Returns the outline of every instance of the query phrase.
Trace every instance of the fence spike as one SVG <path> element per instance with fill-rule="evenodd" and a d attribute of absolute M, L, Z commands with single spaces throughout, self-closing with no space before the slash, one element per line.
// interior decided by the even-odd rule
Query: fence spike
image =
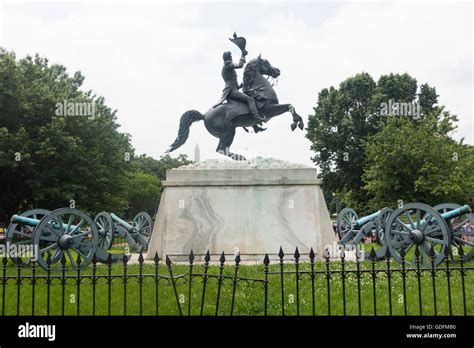
<path fill-rule="evenodd" d="M 166 264 L 169 268 L 170 267 L 172 263 L 168 255 L 166 255 Z"/>
<path fill-rule="evenodd" d="M 433 258 L 435 257 L 435 253 L 434 246 L 432 243 L 429 251 L 429 255 L 432 259 Z"/>
<path fill-rule="evenodd" d="M 82 262 L 82 260 L 80 254 L 78 254 L 77 257 L 76 262 L 79 269 Z"/>
<path fill-rule="evenodd" d="M 283 259 L 285 254 L 284 253 L 281 245 L 279 251 L 278 255 L 280 259 Z"/>
<path fill-rule="evenodd" d="M 63 252 L 61 259 L 61 264 L 64 268 L 66 264 L 66 258 L 64 253 Z"/>
<path fill-rule="evenodd" d="M 400 255 L 402 259 L 404 259 L 406 255 L 406 252 L 404 247 L 402 246 L 400 251 Z"/>
<path fill-rule="evenodd" d="M 124 254 L 122 258 L 123 265 L 126 266 L 128 262 L 128 258 L 127 255 Z"/>
<path fill-rule="evenodd" d="M 311 247 L 309 255 L 310 260 L 313 261 L 314 261 L 315 257 L 315 254 L 313 248 Z"/>
<path fill-rule="evenodd" d="M 235 262 L 237 266 L 239 264 L 241 260 L 240 253 L 237 253 L 236 257 L 235 258 Z"/>
<path fill-rule="evenodd" d="M 140 251 L 138 259 L 139 264 L 142 265 L 143 265 L 144 259 L 142 252 L 143 251 Z"/>
<path fill-rule="evenodd" d="M 270 262 L 268 254 L 265 254 L 265 256 L 263 262 L 265 266 L 268 266 Z"/>
<path fill-rule="evenodd" d="M 211 261 L 210 260 L 210 254 L 209 250 L 207 250 L 204 260 L 207 262 Z"/>
<path fill-rule="evenodd" d="M 158 263 L 160 260 L 158 253 L 159 252 L 155 252 L 154 260 L 155 264 L 159 264 Z"/>
<path fill-rule="evenodd" d="M 450 249 L 450 248 L 445 246 L 444 250 L 444 254 L 446 258 L 448 258 L 451 250 Z"/>
<path fill-rule="evenodd" d="M 222 252 L 219 260 L 222 266 L 225 262 L 225 255 L 223 250 Z"/>
<path fill-rule="evenodd" d="M 299 260 L 300 256 L 300 254 L 297 246 L 294 253 L 294 256 L 295 260 Z"/>
<path fill-rule="evenodd" d="M 188 256 L 189 260 L 190 261 L 188 262 L 193 263 L 194 259 L 195 259 L 194 254 L 192 248 L 189 254 L 189 258 Z"/>
<path fill-rule="evenodd" d="M 373 247 L 374 246 L 372 246 L 370 254 L 370 259 L 373 261 L 375 261 L 376 257 L 376 253 Z"/>

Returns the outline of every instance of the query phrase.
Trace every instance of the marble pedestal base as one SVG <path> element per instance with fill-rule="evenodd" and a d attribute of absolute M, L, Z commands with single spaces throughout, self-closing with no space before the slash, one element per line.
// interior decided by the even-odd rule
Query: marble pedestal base
<path fill-rule="evenodd" d="M 199 163 L 167 171 L 164 189 L 149 246 L 147 259 L 152 259 L 157 251 L 162 260 L 166 254 L 174 261 L 185 261 L 192 249 L 198 261 L 209 250 L 211 254 L 218 255 L 224 250 L 227 260 L 233 260 L 235 253 L 240 252 L 242 260 L 263 260 L 263 256 L 268 252 L 270 259 L 278 259 L 277 254 L 281 245 L 287 257 L 291 258 L 297 246 L 302 256 L 312 247 L 318 259 L 323 259 L 324 246 L 335 244 L 335 238 L 326 204 L 320 187 L 321 183 L 314 168 L 299 166 L 280 161 L 265 165 L 247 163 L 215 163 Z M 212 256 L 213 261 L 219 256 Z"/>

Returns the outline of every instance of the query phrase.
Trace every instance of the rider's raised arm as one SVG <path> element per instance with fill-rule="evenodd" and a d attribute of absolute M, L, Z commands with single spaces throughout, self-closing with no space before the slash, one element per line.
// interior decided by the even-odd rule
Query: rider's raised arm
<path fill-rule="evenodd" d="M 245 60 L 245 56 L 242 54 L 238 64 L 232 64 L 234 65 L 234 69 L 239 69 L 243 67 L 246 62 Z"/>

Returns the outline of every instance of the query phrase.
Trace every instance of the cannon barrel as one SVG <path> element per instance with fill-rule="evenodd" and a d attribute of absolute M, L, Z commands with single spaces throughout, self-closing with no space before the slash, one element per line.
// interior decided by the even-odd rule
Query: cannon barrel
<path fill-rule="evenodd" d="M 460 216 L 464 214 L 470 214 L 472 211 L 470 206 L 469 205 L 465 205 L 442 214 L 441 213 L 441 217 L 442 217 L 446 220 L 452 219 Z M 424 218 L 420 220 L 417 226 L 422 226 L 426 223 L 426 219 Z M 409 224 L 404 224 L 407 225 Z"/>
<path fill-rule="evenodd" d="M 110 214 L 110 215 L 113 221 L 114 221 L 124 228 L 129 232 L 136 232 L 136 228 L 127 222 L 123 220 L 113 213 Z"/>
<path fill-rule="evenodd" d="M 40 222 L 41 220 L 34 219 L 15 214 L 11 217 L 10 222 L 28 226 L 32 227 L 36 227 Z M 69 225 L 70 232 L 74 231 L 77 227 L 76 225 L 71 225 L 70 227 Z M 68 225 L 67 224 L 63 224 L 63 228 L 64 230 L 68 229 Z M 54 228 L 58 230 L 58 227 L 56 223 L 52 223 Z"/>
<path fill-rule="evenodd" d="M 40 220 L 29 218 L 18 215 L 17 216 L 16 214 L 11 217 L 10 222 L 24 225 L 32 227 L 36 227 L 39 224 Z"/>
<path fill-rule="evenodd" d="M 380 210 L 376 212 L 367 216 L 365 216 L 359 219 L 354 222 L 354 227 L 356 228 L 360 227 L 364 225 L 368 222 L 376 218 L 380 215 L 381 211 L 382 210 Z"/>
<path fill-rule="evenodd" d="M 446 220 L 450 219 L 455 218 L 464 214 L 470 214 L 472 211 L 470 206 L 469 205 L 465 205 L 463 206 L 452 210 L 442 214 L 440 215 Z"/>

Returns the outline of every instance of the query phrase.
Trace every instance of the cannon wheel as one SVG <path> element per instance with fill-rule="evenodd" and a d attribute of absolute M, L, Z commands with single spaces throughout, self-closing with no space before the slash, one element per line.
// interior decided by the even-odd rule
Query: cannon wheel
<path fill-rule="evenodd" d="M 81 268 L 86 267 L 92 260 L 98 245 L 98 229 L 89 215 L 77 209 L 67 208 L 61 208 L 54 211 L 42 219 L 33 232 L 33 243 L 37 250 L 37 261 L 43 268 L 48 269 L 48 258 L 50 258 L 51 268 L 52 271 L 59 270 L 61 266 L 54 267 L 55 264 L 59 264 L 63 255 L 73 268 L 77 269 L 77 258 L 79 254 L 81 258 Z M 68 226 L 76 226 L 73 228 Z"/>
<path fill-rule="evenodd" d="M 384 235 L 385 229 L 386 222 L 387 223 L 390 216 L 394 211 L 392 208 L 388 208 L 386 207 L 381 210 L 380 214 L 377 219 L 376 224 L 376 242 L 383 246 L 385 245 Z"/>
<path fill-rule="evenodd" d="M 11 223 L 8 227 L 6 231 L 6 242 L 10 245 L 32 245 L 32 238 L 34 227 L 26 226 L 19 224 L 15 223 Z M 49 210 L 41 209 L 32 209 L 20 214 L 21 216 L 38 220 L 40 220 L 51 212 Z M 15 257 L 10 254 L 10 258 L 16 263 L 20 262 L 21 266 L 26 266 L 30 264 L 31 260 L 31 255 L 26 255 L 19 257 Z"/>
<path fill-rule="evenodd" d="M 148 240 L 152 232 L 153 225 L 151 216 L 146 212 L 139 212 L 134 218 L 132 224 L 136 229 L 137 227 L 138 232 L 142 235 Z"/>
<path fill-rule="evenodd" d="M 398 263 L 402 261 L 401 253 L 402 247 L 405 252 L 405 262 L 408 264 L 416 264 L 415 252 L 413 255 L 408 254 L 411 249 L 415 249 L 418 245 L 420 256 L 420 263 L 429 266 L 431 262 L 430 252 L 432 245 L 434 250 L 434 265 L 436 266 L 443 261 L 445 254 L 445 249 L 450 247 L 450 237 L 449 228 L 444 219 L 438 212 L 428 205 L 420 203 L 410 203 L 396 210 L 390 215 L 385 228 L 385 241 L 389 249 L 391 254 Z"/>
<path fill-rule="evenodd" d="M 342 240 L 344 236 L 348 233 L 351 233 L 354 227 L 354 222 L 358 219 L 358 215 L 357 214 L 353 209 L 349 208 L 345 208 L 341 210 L 342 211 L 338 214 L 337 221 L 337 231 L 339 236 L 339 240 Z"/>
<path fill-rule="evenodd" d="M 106 251 L 110 249 L 113 243 L 114 233 L 114 224 L 110 215 L 108 212 L 101 212 L 96 215 L 94 221 L 98 230 L 98 247 Z"/>
<path fill-rule="evenodd" d="M 463 231 L 463 226 L 469 222 L 474 223 L 474 214 L 465 214 L 453 219 L 447 220 L 447 223 L 450 228 L 452 234 L 451 238 L 451 242 L 457 249 L 462 245 L 465 257 L 464 260 L 466 261 L 470 259 L 474 256 L 474 234 L 470 234 L 469 237 L 471 237 L 471 241 L 466 240 L 462 238 L 464 234 Z M 461 205 L 454 203 L 444 203 L 432 207 L 441 214 L 461 207 Z"/>

